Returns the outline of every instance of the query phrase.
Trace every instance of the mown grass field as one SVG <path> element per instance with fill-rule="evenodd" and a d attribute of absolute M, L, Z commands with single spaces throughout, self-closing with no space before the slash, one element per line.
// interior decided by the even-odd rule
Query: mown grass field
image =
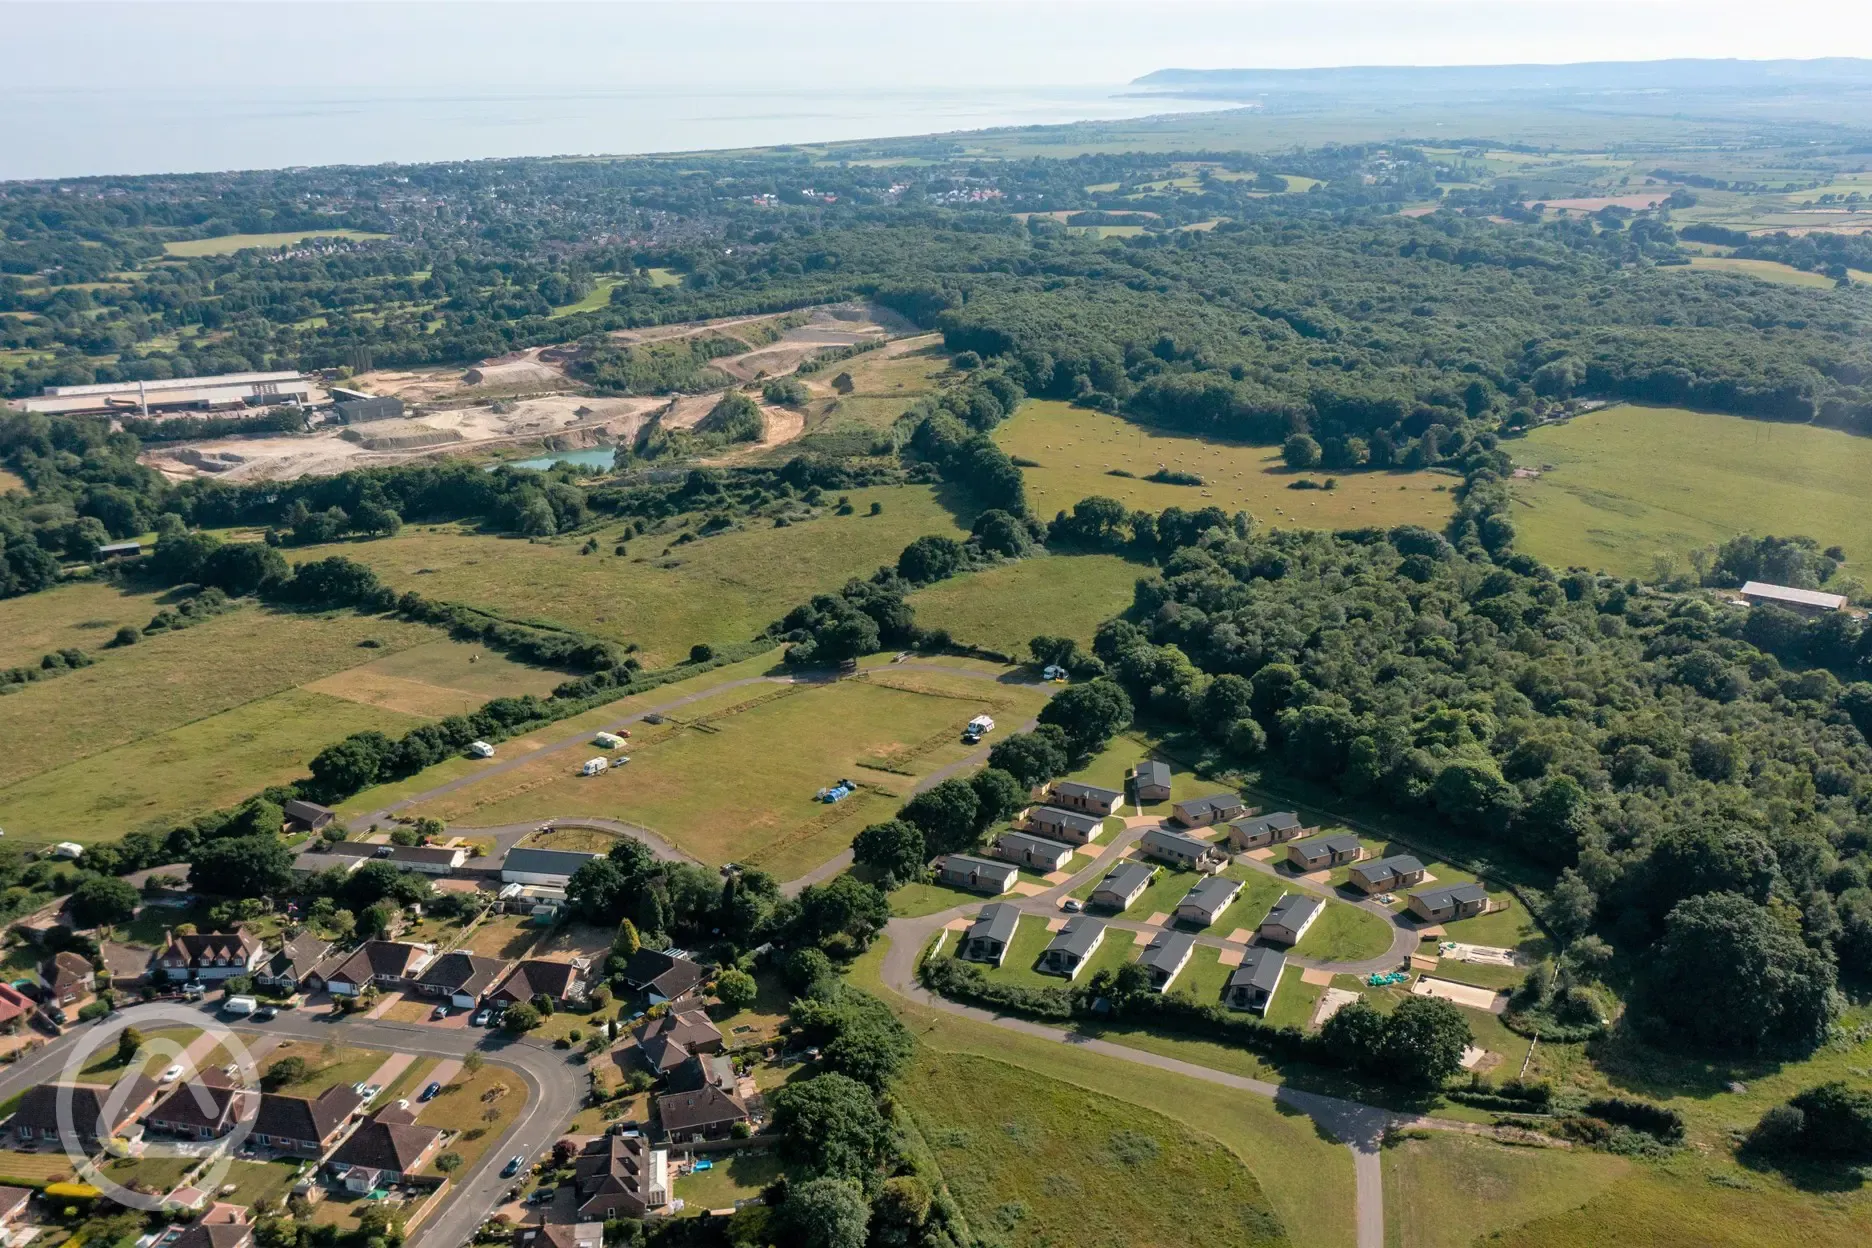
<path fill-rule="evenodd" d="M 1218 1248 L 1286 1243 L 1283 1224 L 1253 1173 L 1219 1143 L 1155 1112 L 1112 1103 L 1084 1088 L 984 1057 L 921 1051 L 896 1092 L 940 1168 L 943 1180 L 971 1222 L 1010 1246 L 1070 1243 L 1090 1248 L 1203 1243 Z"/>
<path fill-rule="evenodd" d="M 275 248 L 315 238 L 331 238 L 361 240 L 385 238 L 385 234 L 343 229 L 230 235 L 213 238 L 164 243 L 164 250 L 168 255 L 182 257 L 225 255 L 249 248 Z"/>
<path fill-rule="evenodd" d="M 1872 556 L 1872 514 L 1864 507 L 1864 483 L 1872 477 L 1872 440 L 1832 430 L 1678 409 L 1619 405 L 1536 430 L 1505 444 L 1518 465 L 1549 470 L 1537 479 L 1513 481 L 1518 547 L 1556 567 L 1579 566 L 1621 575 L 1651 576 L 1662 559 L 1671 566 L 1686 569 L 1688 552 L 1741 533 L 1814 536 L 1824 546 L 1839 544 L 1856 560 Z"/>
<path fill-rule="evenodd" d="M 592 778 L 575 774 L 587 755 L 574 750 L 548 756 L 416 807 L 414 812 L 472 826 L 491 826 L 575 813 L 610 817 L 647 826 L 710 864 L 741 860 L 789 878 L 834 856 L 866 824 L 888 816 L 910 792 L 918 776 L 969 756 L 959 739 L 964 723 L 985 710 L 1004 722 L 1020 722 L 1037 712 L 1043 696 L 1033 688 L 940 673 L 882 668 L 861 679 L 816 687 L 764 684 L 734 689 L 673 713 L 669 724 L 634 728 L 629 764 Z M 859 781 L 861 791 L 831 806 L 814 801 L 816 791 L 842 778 Z"/>
<path fill-rule="evenodd" d="M 1455 477 L 1430 472 L 1291 473 L 1281 461 L 1278 447 L 1216 442 L 1154 430 L 1118 417 L 1056 401 L 1030 400 L 994 432 L 994 440 L 1009 454 L 1040 465 L 1023 469 L 1029 503 L 1035 512 L 1046 518 L 1090 495 L 1112 497 L 1131 507 L 1157 511 L 1173 505 L 1192 510 L 1213 505 L 1228 512 L 1247 509 L 1263 527 L 1337 529 L 1412 523 L 1439 528 L 1452 512 Z M 1161 484 L 1142 479 L 1162 466 L 1197 474 L 1206 482 L 1202 487 Z M 1337 476 L 1334 490 L 1289 490 L 1289 483 L 1303 476 L 1322 483 L 1327 476 Z M 1108 475 L 1108 468 L 1133 472 L 1133 479 Z"/>
<path fill-rule="evenodd" d="M 517 662 L 484 647 L 448 640 L 431 641 L 306 684 L 311 691 L 400 713 L 437 718 L 472 711 L 493 697 L 532 694 L 543 697 L 568 676 L 562 671 Z"/>
<path fill-rule="evenodd" d="M 921 627 L 947 630 L 956 641 L 1025 659 L 1029 640 L 1037 635 L 1072 637 L 1088 650 L 1097 625 L 1131 606 L 1135 582 L 1152 570 L 1111 555 L 1054 556 L 1026 559 L 940 582 L 918 591 L 910 599 Z"/>
<path fill-rule="evenodd" d="M 657 669 L 685 659 L 692 644 L 746 642 L 799 603 L 894 562 L 906 544 L 925 534 L 966 537 L 931 486 L 903 486 L 851 491 L 855 515 L 822 517 L 783 528 L 751 527 L 675 546 L 669 537 L 637 537 L 622 558 L 611 554 L 611 534 L 599 533 L 602 553 L 581 556 L 582 536 L 539 542 L 481 536 L 450 527 L 409 529 L 393 538 L 296 552 L 295 559 L 337 553 L 372 566 L 388 584 L 433 598 L 479 606 L 516 619 L 541 620 L 639 646 L 644 665 Z M 882 504 L 882 515 L 866 515 L 873 500 Z"/>
<path fill-rule="evenodd" d="M 1424 1139 L 1402 1139 L 1382 1152 L 1388 1248 L 1465 1248 L 1476 1240 L 1585 1205 L 1632 1170 L 1631 1163 L 1605 1153 L 1582 1149 L 1567 1150 L 1508 1147 L 1471 1136 L 1437 1132 Z"/>

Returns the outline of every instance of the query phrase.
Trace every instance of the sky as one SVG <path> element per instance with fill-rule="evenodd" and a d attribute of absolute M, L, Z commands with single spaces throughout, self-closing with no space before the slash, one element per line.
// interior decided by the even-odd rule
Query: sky
<path fill-rule="evenodd" d="M 256 76 L 280 86 L 297 82 L 322 89 L 449 86 L 493 91 L 658 86 L 875 87 L 1122 83 L 1158 68 L 1295 67 L 1377 64 L 1484 64 L 1696 57 L 1872 56 L 1872 4 L 1839 0 L 1507 0 L 1240 0 L 1147 0 L 1123 4 L 1066 0 L 861 0 L 803 3 L 781 0 L 557 3 L 547 0 L 470 3 L 459 0 L 224 0 L 220 3 L 0 0 L 13 49 L 5 73 L 6 88 L 197 88 Z"/>

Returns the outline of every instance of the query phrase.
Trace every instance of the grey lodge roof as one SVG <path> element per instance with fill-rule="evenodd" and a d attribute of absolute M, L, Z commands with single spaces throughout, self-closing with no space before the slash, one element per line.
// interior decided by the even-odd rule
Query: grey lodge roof
<path fill-rule="evenodd" d="M 966 940 L 989 939 L 1005 945 L 1013 939 L 1019 922 L 1020 909 L 1012 903 L 998 903 L 986 907 L 975 922 L 966 930 Z"/>
<path fill-rule="evenodd" d="M 1078 915 L 1070 919 L 1055 935 L 1047 947 L 1046 952 L 1065 952 L 1081 959 L 1088 955 L 1098 940 L 1105 927 L 1101 920 L 1085 915 Z"/>
<path fill-rule="evenodd" d="M 1154 937 L 1137 961 L 1148 969 L 1160 969 L 1167 972 L 1173 971 L 1183 964 L 1193 949 L 1195 939 L 1186 933 L 1165 931 Z"/>
<path fill-rule="evenodd" d="M 1178 904 L 1178 910 L 1187 904 L 1206 909 L 1219 909 L 1226 906 L 1242 890 L 1242 884 L 1238 881 L 1222 875 L 1216 875 L 1204 879 L 1191 888 Z"/>
<path fill-rule="evenodd" d="M 1277 900 L 1263 921 L 1264 925 L 1273 924 L 1293 930 L 1305 922 L 1313 912 L 1324 904 L 1320 899 L 1299 893 L 1287 893 Z"/>
<path fill-rule="evenodd" d="M 1285 966 L 1285 955 L 1277 950 L 1253 946 L 1244 953 L 1242 962 L 1231 975 L 1227 985 L 1229 991 L 1245 984 L 1271 994 L 1277 987 Z"/>

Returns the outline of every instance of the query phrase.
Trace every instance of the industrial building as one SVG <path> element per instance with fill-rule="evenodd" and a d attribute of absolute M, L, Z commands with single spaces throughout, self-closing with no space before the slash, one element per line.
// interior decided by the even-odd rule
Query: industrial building
<path fill-rule="evenodd" d="M 145 415 L 168 412 L 263 407 L 294 403 L 307 404 L 313 401 L 314 385 L 295 371 L 238 373 L 212 376 L 46 387 L 42 395 L 17 401 L 26 411 L 60 415 Z"/>

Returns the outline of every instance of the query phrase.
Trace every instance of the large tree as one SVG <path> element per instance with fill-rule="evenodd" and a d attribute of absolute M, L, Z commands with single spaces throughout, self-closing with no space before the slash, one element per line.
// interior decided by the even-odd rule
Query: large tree
<path fill-rule="evenodd" d="M 773 1096 L 773 1124 L 780 1136 L 782 1154 L 805 1173 L 862 1180 L 875 1172 L 890 1150 L 890 1128 L 878 1110 L 872 1090 L 859 1081 L 835 1072 L 782 1086 Z"/>
<path fill-rule="evenodd" d="M 854 862 L 870 867 L 897 883 L 912 881 L 922 874 L 927 856 L 923 831 L 915 825 L 899 818 L 867 826 L 853 841 Z"/>
<path fill-rule="evenodd" d="M 1121 686 L 1114 681 L 1102 678 L 1067 688 L 1054 697 L 1039 715 L 1039 723 L 1056 725 L 1064 731 L 1069 749 L 1077 755 L 1088 755 L 1096 752 L 1120 729 L 1130 722 L 1133 714 L 1132 701 Z"/>
<path fill-rule="evenodd" d="M 899 818 L 921 829 L 927 850 L 932 853 L 947 853 L 962 849 L 972 843 L 977 831 L 977 816 L 980 805 L 979 797 L 969 781 L 952 777 L 915 796 L 899 810 Z"/>
<path fill-rule="evenodd" d="M 140 899 L 137 889 L 127 881 L 113 877 L 95 875 L 84 878 L 74 889 L 69 903 L 74 917 L 82 927 L 98 927 L 127 922 L 134 916 Z"/>
<path fill-rule="evenodd" d="M 870 1211 L 861 1183 L 840 1178 L 822 1177 L 791 1186 L 778 1212 L 778 1219 L 785 1233 L 778 1242 L 797 1245 L 801 1248 L 865 1248 Z"/>
<path fill-rule="evenodd" d="M 196 890 L 214 896 L 232 898 L 275 898 L 285 894 L 293 883 L 292 854 L 277 836 L 234 838 L 211 842 L 194 853 L 188 880 Z"/>

